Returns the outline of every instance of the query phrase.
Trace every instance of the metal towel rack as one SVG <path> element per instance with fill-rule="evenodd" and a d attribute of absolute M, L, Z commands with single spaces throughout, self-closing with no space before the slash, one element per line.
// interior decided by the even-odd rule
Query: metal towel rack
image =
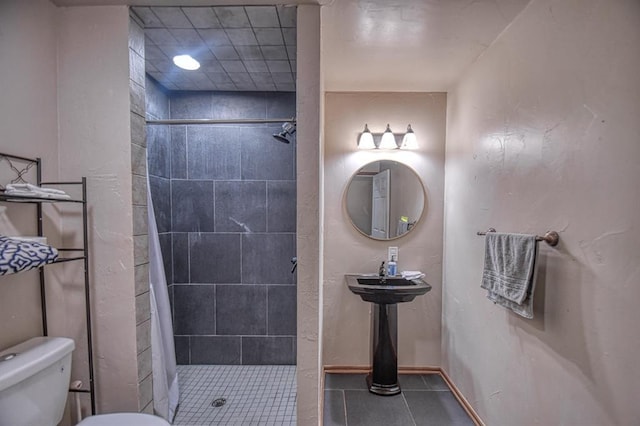
<path fill-rule="evenodd" d="M 544 236 L 540 236 L 536 235 L 536 241 L 544 241 L 551 246 L 556 246 L 559 241 L 559 234 L 555 231 L 549 231 L 544 234 Z M 482 236 L 486 235 L 489 232 L 497 232 L 495 228 L 490 228 L 485 232 L 477 232 L 477 235 Z"/>

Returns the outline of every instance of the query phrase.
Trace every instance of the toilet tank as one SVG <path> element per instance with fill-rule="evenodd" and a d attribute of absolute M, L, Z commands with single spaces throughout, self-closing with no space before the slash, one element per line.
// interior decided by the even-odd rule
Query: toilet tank
<path fill-rule="evenodd" d="M 62 419 L 70 381 L 71 361 L 71 354 L 75 346 L 73 340 L 67 338 L 51 337 L 36 337 L 0 352 L 0 426 L 56 426 Z"/>

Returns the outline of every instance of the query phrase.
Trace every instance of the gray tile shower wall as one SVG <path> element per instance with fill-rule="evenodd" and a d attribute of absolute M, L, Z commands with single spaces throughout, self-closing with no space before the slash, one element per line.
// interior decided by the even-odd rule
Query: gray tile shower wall
<path fill-rule="evenodd" d="M 151 188 L 155 217 L 159 235 L 164 235 L 171 232 L 171 203 L 170 192 L 171 188 L 169 179 L 153 175 L 150 167 L 149 172 L 149 184 Z"/>
<path fill-rule="evenodd" d="M 225 125 L 174 125 L 166 130 L 158 129 L 149 139 L 149 169 L 153 172 L 151 186 L 159 228 L 168 232 L 160 237 L 171 289 L 177 360 L 179 364 L 295 364 L 296 308 L 296 275 L 291 273 L 291 259 L 295 254 L 296 209 L 295 138 L 288 145 L 271 137 L 282 129 L 280 124 L 229 124 Z M 295 93 L 260 92 L 173 92 L 168 94 L 169 118 L 206 118 L 225 119 L 248 118 L 289 118 L 295 116 Z"/>
<path fill-rule="evenodd" d="M 154 146 L 153 150 L 148 151 L 149 174 L 155 176 L 170 179 L 170 157 L 169 153 L 171 141 L 169 135 L 170 130 L 168 125 L 151 125 L 147 127 L 147 143 Z"/>
<path fill-rule="evenodd" d="M 170 116 L 169 99 L 165 90 L 152 78 L 145 74 L 146 114 L 148 119 L 168 119 Z"/>
<path fill-rule="evenodd" d="M 147 125 L 146 129 L 147 141 L 147 157 L 149 181 L 157 226 L 167 281 L 170 288 L 173 282 L 171 243 L 171 211 L 170 184 L 171 156 L 169 150 L 171 149 L 170 126 L 164 125 Z M 145 75 L 145 85 L 146 119 L 166 119 L 170 118 L 169 99 L 168 95 L 160 85 L 147 75 Z"/>

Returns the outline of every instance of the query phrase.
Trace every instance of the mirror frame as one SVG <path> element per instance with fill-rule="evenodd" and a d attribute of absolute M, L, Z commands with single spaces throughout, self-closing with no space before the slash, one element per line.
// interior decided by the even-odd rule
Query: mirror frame
<path fill-rule="evenodd" d="M 344 188 L 342 200 L 343 211 L 353 228 L 362 235 L 372 240 L 384 242 L 396 240 L 404 237 L 410 234 L 418 227 L 425 216 L 425 213 L 428 208 L 428 201 L 426 187 L 419 174 L 411 167 L 403 162 L 392 159 L 385 158 L 366 163 L 359 166 L 351 175 Z M 383 239 L 374 237 L 362 231 L 353 221 L 347 207 L 347 198 L 350 186 L 353 180 L 361 169 L 367 166 L 382 161 L 395 162 L 407 168 L 416 178 L 420 184 L 423 196 L 423 206 L 419 216 L 416 220 L 413 228 L 401 235 L 390 238 Z"/>

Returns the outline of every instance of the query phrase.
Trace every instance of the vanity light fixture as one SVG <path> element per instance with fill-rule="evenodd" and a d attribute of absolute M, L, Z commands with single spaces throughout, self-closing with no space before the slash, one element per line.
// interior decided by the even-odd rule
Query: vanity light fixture
<path fill-rule="evenodd" d="M 358 149 L 366 150 L 379 149 L 385 150 L 402 149 L 417 149 L 418 147 L 416 136 L 410 124 L 407 126 L 407 130 L 403 137 L 401 145 L 398 147 L 396 136 L 400 137 L 400 134 L 395 135 L 392 131 L 388 123 L 384 133 L 372 133 L 369 129 L 367 124 L 365 124 L 364 130 L 359 134 L 358 143 L 357 142 Z"/>
<path fill-rule="evenodd" d="M 418 147 L 416 137 L 414 132 L 412 129 L 410 124 L 408 124 L 407 131 L 404 136 L 403 139 L 401 146 L 401 149 L 417 149 Z"/>
<path fill-rule="evenodd" d="M 398 147 L 393 133 L 390 128 L 391 127 L 388 123 L 385 131 L 382 136 L 379 147 L 381 149 L 397 149 Z"/>
<path fill-rule="evenodd" d="M 187 70 L 196 70 L 200 68 L 200 63 L 195 59 L 186 53 L 185 55 L 177 55 L 173 57 L 174 64 L 180 68 Z"/>
<path fill-rule="evenodd" d="M 358 142 L 358 148 L 361 149 L 376 149 L 376 146 L 374 142 L 373 136 L 368 127 L 366 123 L 363 131 L 360 135 Z"/>

